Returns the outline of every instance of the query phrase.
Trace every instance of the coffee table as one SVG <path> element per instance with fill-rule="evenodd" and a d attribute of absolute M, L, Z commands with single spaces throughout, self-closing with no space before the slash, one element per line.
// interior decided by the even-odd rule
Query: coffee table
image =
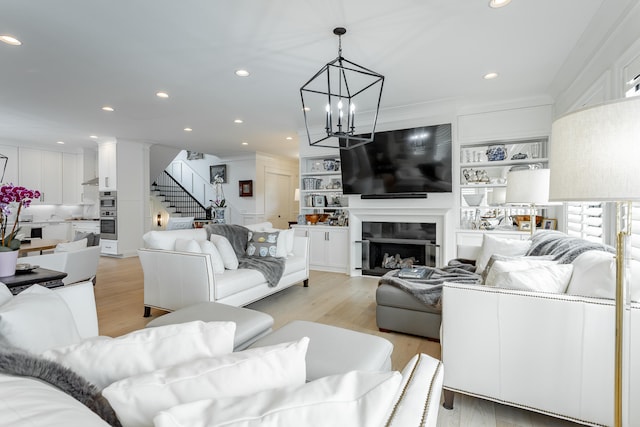
<path fill-rule="evenodd" d="M 38 268 L 29 272 L 16 274 L 12 276 L 0 277 L 0 281 L 4 283 L 14 295 L 16 295 L 25 289 L 35 284 L 37 284 L 49 288 L 54 288 L 63 286 L 62 279 L 66 277 L 68 273 L 42 268 Z"/>

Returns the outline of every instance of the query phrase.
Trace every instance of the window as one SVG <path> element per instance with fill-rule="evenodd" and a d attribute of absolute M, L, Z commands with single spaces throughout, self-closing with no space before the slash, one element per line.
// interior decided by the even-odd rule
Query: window
<path fill-rule="evenodd" d="M 605 236 L 603 224 L 603 203 L 595 202 L 589 203 L 567 203 L 567 234 L 571 236 L 582 238 L 591 241 L 601 243 L 605 243 Z"/>

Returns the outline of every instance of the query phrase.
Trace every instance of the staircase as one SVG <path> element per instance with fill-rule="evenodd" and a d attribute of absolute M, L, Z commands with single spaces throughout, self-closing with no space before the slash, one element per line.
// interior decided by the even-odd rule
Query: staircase
<path fill-rule="evenodd" d="M 207 209 L 178 183 L 167 171 L 163 171 L 151 185 L 151 192 L 164 206 L 171 216 L 193 217 L 197 220 L 211 219 L 211 209 Z"/>

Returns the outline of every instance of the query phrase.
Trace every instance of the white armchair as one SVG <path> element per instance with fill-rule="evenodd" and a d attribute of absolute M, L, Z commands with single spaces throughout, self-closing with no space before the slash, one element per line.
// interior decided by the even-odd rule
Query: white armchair
<path fill-rule="evenodd" d="M 62 280 L 65 285 L 82 281 L 93 280 L 96 276 L 100 253 L 100 246 L 91 246 L 79 250 L 66 252 L 55 252 L 55 253 L 32 256 L 24 258 L 19 258 L 17 262 L 27 262 L 30 264 L 39 266 L 48 269 L 67 273 L 67 276 Z"/>

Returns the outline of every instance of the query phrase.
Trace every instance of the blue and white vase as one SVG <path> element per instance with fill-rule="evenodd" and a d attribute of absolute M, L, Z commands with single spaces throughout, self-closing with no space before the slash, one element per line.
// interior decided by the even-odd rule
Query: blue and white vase
<path fill-rule="evenodd" d="M 486 154 L 489 161 L 500 161 L 506 159 L 507 155 L 507 151 L 506 150 L 505 145 L 493 145 L 488 147 Z"/>

